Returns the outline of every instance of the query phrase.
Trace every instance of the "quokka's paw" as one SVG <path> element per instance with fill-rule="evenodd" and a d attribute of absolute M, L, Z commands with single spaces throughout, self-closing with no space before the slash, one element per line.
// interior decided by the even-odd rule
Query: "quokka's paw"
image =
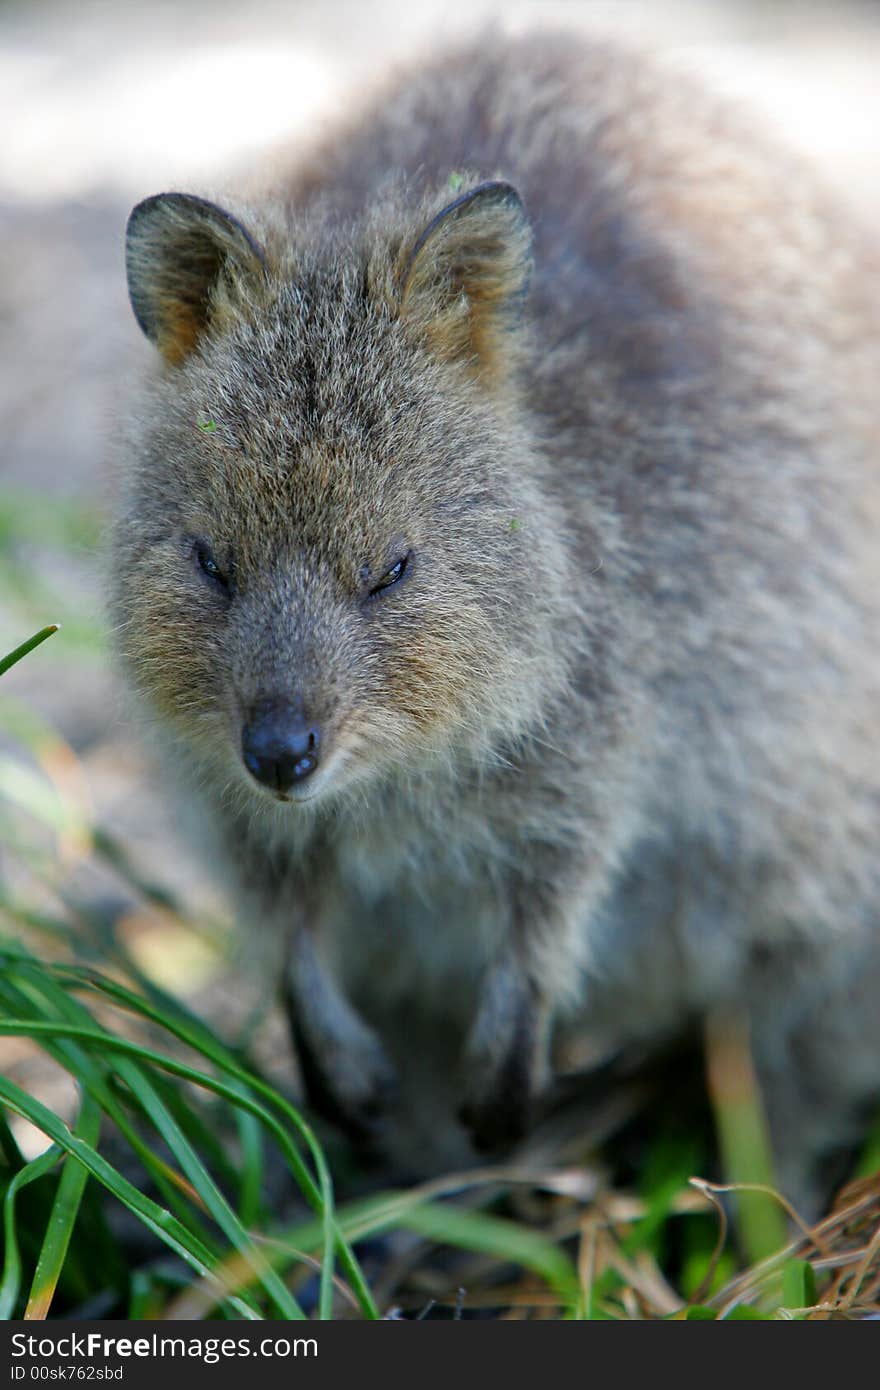
<path fill-rule="evenodd" d="M 534 1098 L 528 1080 L 522 1077 L 517 1067 L 496 1078 L 496 1089 L 488 1092 L 481 1088 L 479 1093 L 469 1096 L 459 1109 L 459 1118 L 470 1133 L 475 1148 L 482 1153 L 507 1150 L 526 1134 L 531 1126 Z"/>
<path fill-rule="evenodd" d="M 380 1145 L 386 1116 L 393 1105 L 396 1092 L 396 1073 L 380 1040 L 355 1009 L 323 965 L 311 934 L 303 929 L 294 939 L 289 971 L 285 984 L 288 1016 L 308 1102 L 318 1114 L 340 1127 L 357 1144 L 367 1147 Z"/>
<path fill-rule="evenodd" d="M 381 1145 L 388 1114 L 393 1107 L 397 1092 L 396 1073 L 382 1045 L 372 1031 L 362 1024 L 348 1028 L 345 1039 L 324 1037 L 313 1041 L 297 1019 L 292 1018 L 292 1030 L 307 1098 L 310 1105 L 316 1112 L 343 1130 L 354 1143 L 367 1148 Z"/>
<path fill-rule="evenodd" d="M 471 1134 L 476 1148 L 484 1152 L 510 1147 L 531 1128 L 536 1094 L 543 1084 L 546 1067 L 546 1032 L 544 1011 L 531 989 L 517 972 L 506 964 L 497 969 L 488 981 L 481 1006 L 466 1049 L 466 1094 L 458 1116 Z"/>

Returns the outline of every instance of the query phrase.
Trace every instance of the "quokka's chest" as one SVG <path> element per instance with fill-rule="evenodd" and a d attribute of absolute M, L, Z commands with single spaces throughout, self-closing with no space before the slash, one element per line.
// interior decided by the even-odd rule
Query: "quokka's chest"
<path fill-rule="evenodd" d="M 390 998 L 435 995 L 445 990 L 474 991 L 491 956 L 506 933 L 508 915 L 502 876 L 486 854 L 475 853 L 472 845 L 453 843 L 450 838 L 416 836 L 397 824 L 390 834 L 370 827 L 339 839 L 334 852 L 331 873 L 325 876 L 320 890 L 323 945 L 330 964 L 355 995 L 364 989 Z"/>

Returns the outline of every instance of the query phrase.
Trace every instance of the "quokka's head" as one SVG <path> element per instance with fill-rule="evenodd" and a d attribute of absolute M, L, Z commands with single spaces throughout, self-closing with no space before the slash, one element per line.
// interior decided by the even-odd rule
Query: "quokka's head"
<path fill-rule="evenodd" d="M 485 758 L 499 741 L 518 737 L 535 717 L 552 655 L 549 614 L 565 585 L 563 557 L 539 487 L 517 382 L 522 366 L 523 307 L 530 267 L 530 235 L 520 198 L 508 184 L 469 182 L 452 202 L 437 197 L 408 210 L 398 196 L 347 228 L 256 213 L 239 218 L 200 198 L 169 193 L 145 200 L 130 215 L 127 240 L 129 292 L 137 320 L 159 353 L 160 368 L 135 419 L 113 551 L 113 614 L 124 666 L 152 715 L 247 796 L 321 802 L 354 786 L 378 785 L 388 770 L 418 771 L 442 760 Z"/>

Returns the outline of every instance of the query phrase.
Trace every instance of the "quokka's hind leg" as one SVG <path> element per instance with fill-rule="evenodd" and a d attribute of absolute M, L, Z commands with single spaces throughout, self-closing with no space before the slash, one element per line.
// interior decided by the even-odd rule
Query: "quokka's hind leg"
<path fill-rule="evenodd" d="M 873 1117 L 880 1118 L 880 941 L 872 953 L 862 953 L 842 969 L 839 961 L 825 968 L 818 962 L 814 983 L 800 995 L 790 982 L 775 1005 L 767 999 L 752 1013 L 751 1028 L 755 1067 L 770 1133 L 777 1186 L 806 1218 L 816 1218 L 827 1206 L 835 1185 L 846 1177 L 846 1160 Z"/>

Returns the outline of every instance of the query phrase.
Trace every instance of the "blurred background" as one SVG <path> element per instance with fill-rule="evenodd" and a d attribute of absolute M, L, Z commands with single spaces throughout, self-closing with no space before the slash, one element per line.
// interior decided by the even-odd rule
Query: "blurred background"
<path fill-rule="evenodd" d="M 122 260 L 125 218 L 133 201 L 166 187 L 210 191 L 252 176 L 276 151 L 305 142 L 391 64 L 493 21 L 513 31 L 540 24 L 619 33 L 703 74 L 709 83 L 751 106 L 782 135 L 814 158 L 844 198 L 861 203 L 868 217 L 880 217 L 880 3 L 807 4 L 797 0 L 644 0 L 488 3 L 484 0 L 247 0 L 151 0 L 0 2 L 0 654 L 52 620 L 64 629 L 2 679 L 0 697 L 0 928 L 13 929 L 59 905 L 120 929 L 137 960 L 164 984 L 185 985 L 208 1010 L 229 969 L 210 947 L 226 933 L 225 907 L 171 829 L 168 814 L 121 710 L 107 656 L 101 605 L 100 559 L 104 520 L 112 495 L 112 443 L 132 379 L 149 365 L 150 353 L 127 307 Z M 48 1098 L 64 1108 L 63 1079 L 46 1077 L 24 1042 L 0 1039 L 0 1071 L 17 1068 L 24 1084 L 56 1090 Z M 133 890 L 146 881 L 170 895 L 149 898 Z M 244 1007 L 257 1007 L 257 994 L 236 992 Z M 287 1052 L 263 1041 L 266 1051 L 288 1061 Z"/>

